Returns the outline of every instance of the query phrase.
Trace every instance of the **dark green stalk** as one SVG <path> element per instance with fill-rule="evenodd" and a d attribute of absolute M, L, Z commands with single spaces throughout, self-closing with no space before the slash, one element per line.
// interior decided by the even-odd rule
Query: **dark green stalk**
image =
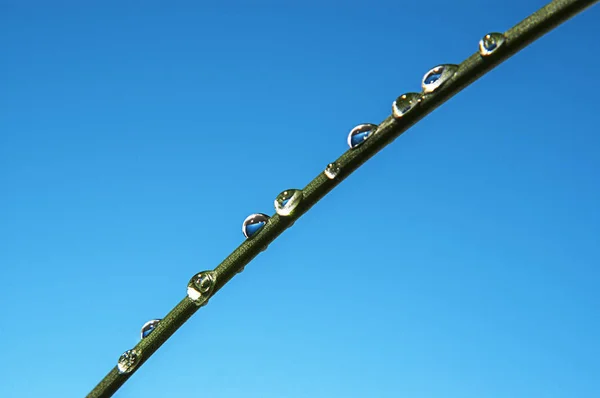
<path fill-rule="evenodd" d="M 381 123 L 374 134 L 359 147 L 346 152 L 336 162 L 340 169 L 335 179 L 330 179 L 321 173 L 303 189 L 303 199 L 291 215 L 283 217 L 275 214 L 258 234 L 244 242 L 213 270 L 216 280 L 211 295 L 221 288 L 285 230 L 343 180 L 370 158 L 420 120 L 464 88 L 526 46 L 546 33 L 598 1 L 599 0 L 555 0 L 504 33 L 506 41 L 492 56 L 482 57 L 478 52 L 472 55 L 460 64 L 455 74 L 437 90 L 430 94 L 424 95 L 418 105 L 399 119 L 390 116 Z M 150 335 L 140 341 L 134 349 L 140 353 L 139 361 L 130 373 L 121 374 L 115 366 L 89 394 L 88 398 L 111 397 L 139 367 L 182 325 L 200 308 L 186 296 L 158 325 Z"/>

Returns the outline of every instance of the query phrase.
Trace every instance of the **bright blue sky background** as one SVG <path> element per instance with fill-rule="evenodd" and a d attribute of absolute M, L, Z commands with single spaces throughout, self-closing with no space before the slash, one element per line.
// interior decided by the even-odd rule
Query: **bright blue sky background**
<path fill-rule="evenodd" d="M 391 111 L 391 101 L 404 92 L 418 90 L 422 74 L 438 63 L 458 63 L 476 51 L 478 39 L 489 31 L 504 31 L 543 5 L 546 1 L 383 2 L 266 4 L 245 5 L 234 2 L 89 2 L 82 4 L 0 0 L 1 77 L 0 114 L 0 308 L 0 397 L 83 397 L 114 366 L 120 354 L 137 343 L 140 326 L 149 319 L 164 316 L 185 294 L 186 284 L 193 273 L 214 267 L 242 241 L 241 222 L 251 212 L 273 213 L 272 200 L 283 189 L 303 186 L 346 149 L 346 134 L 358 123 L 382 121 Z M 275 242 L 174 335 L 118 393 L 118 397 L 409 397 L 413 398 L 600 397 L 600 317 L 600 193 L 598 44 L 600 9 L 598 5 L 548 35 L 455 97 L 358 170 Z"/>

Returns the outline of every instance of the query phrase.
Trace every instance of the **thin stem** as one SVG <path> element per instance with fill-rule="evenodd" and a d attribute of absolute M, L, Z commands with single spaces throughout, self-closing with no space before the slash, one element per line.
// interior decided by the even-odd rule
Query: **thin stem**
<path fill-rule="evenodd" d="M 285 230 L 342 181 L 365 162 L 420 120 L 474 81 L 549 31 L 597 2 L 599 0 L 555 0 L 504 33 L 505 41 L 492 56 L 483 57 L 477 52 L 462 62 L 453 76 L 437 90 L 430 94 L 424 95 L 419 105 L 397 120 L 391 116 L 381 123 L 374 134 L 359 147 L 345 152 L 336 162 L 340 170 L 334 179 L 330 179 L 322 172 L 303 189 L 303 199 L 291 215 L 283 217 L 275 214 L 256 236 L 246 240 L 221 263 L 214 270 L 216 278 L 213 294 L 220 289 Z M 150 335 L 139 342 L 134 349 L 142 355 L 139 362 L 130 373 L 121 374 L 115 366 L 89 394 L 88 398 L 110 397 L 119 389 L 162 344 L 200 308 L 186 296 L 162 320 Z"/>

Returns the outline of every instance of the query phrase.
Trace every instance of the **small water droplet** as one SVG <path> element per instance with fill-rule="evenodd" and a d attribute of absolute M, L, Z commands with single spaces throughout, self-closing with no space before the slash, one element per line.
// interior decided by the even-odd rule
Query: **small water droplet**
<path fill-rule="evenodd" d="M 260 213 L 256 213 L 249 216 L 244 220 L 242 227 L 242 231 L 245 237 L 248 238 L 252 237 L 255 234 L 267 223 L 270 217 L 264 214 Z"/>
<path fill-rule="evenodd" d="M 445 64 L 443 65 L 439 65 L 433 68 L 427 72 L 424 76 L 422 80 L 422 88 L 424 93 L 430 93 L 436 90 L 444 84 L 453 77 L 457 70 L 459 66 L 452 64 Z"/>
<path fill-rule="evenodd" d="M 376 131 L 378 125 L 367 123 L 365 124 L 361 124 L 353 128 L 348 135 L 347 141 L 350 148 L 352 149 L 356 148 L 362 144 L 366 140 Z"/>
<path fill-rule="evenodd" d="M 156 327 L 160 321 L 162 319 L 154 319 L 149 321 L 144 324 L 141 330 L 141 339 L 143 339 L 147 337 Z"/>
<path fill-rule="evenodd" d="M 399 119 L 411 110 L 417 105 L 421 102 L 422 97 L 420 93 L 407 93 L 400 96 L 393 102 L 392 107 L 393 118 Z"/>
<path fill-rule="evenodd" d="M 122 354 L 119 358 L 117 366 L 119 373 L 124 374 L 130 373 L 136 368 L 139 363 L 141 359 L 141 351 L 134 349 L 130 349 Z"/>
<path fill-rule="evenodd" d="M 338 164 L 334 162 L 327 165 L 326 169 L 324 170 L 324 174 L 331 180 L 335 179 L 340 171 L 340 168 Z"/>
<path fill-rule="evenodd" d="M 197 305 L 200 306 L 206 305 L 213 292 L 216 281 L 216 275 L 214 271 L 203 271 L 193 276 L 188 283 L 187 292 L 188 297 Z"/>
<path fill-rule="evenodd" d="M 484 36 L 479 42 L 479 52 L 481 56 L 487 56 L 491 55 L 499 49 L 504 43 L 506 39 L 503 33 L 493 32 Z"/>
<path fill-rule="evenodd" d="M 302 200 L 303 194 L 301 190 L 293 189 L 289 189 L 282 192 L 278 195 L 274 201 L 275 211 L 281 216 L 287 216 L 291 214 Z"/>

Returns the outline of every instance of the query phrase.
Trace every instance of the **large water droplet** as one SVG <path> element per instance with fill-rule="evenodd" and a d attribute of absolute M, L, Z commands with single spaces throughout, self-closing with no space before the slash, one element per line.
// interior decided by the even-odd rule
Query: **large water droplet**
<path fill-rule="evenodd" d="M 122 354 L 119 358 L 117 366 L 119 373 L 124 374 L 132 372 L 136 368 L 139 363 L 141 359 L 141 351 L 134 349 L 130 349 Z"/>
<path fill-rule="evenodd" d="M 147 337 L 158 325 L 161 319 L 154 319 L 149 321 L 144 324 L 141 330 L 141 339 L 143 339 Z"/>
<path fill-rule="evenodd" d="M 264 214 L 260 213 L 256 213 L 249 216 L 244 220 L 242 227 L 242 231 L 245 237 L 249 238 L 258 232 L 268 221 L 270 217 Z"/>
<path fill-rule="evenodd" d="M 187 292 L 188 297 L 197 305 L 200 306 L 206 305 L 213 292 L 216 281 L 216 275 L 214 271 L 203 271 L 193 276 L 188 283 Z"/>
<path fill-rule="evenodd" d="M 339 165 L 335 162 L 327 165 L 326 169 L 324 170 L 324 174 L 331 180 L 335 179 L 340 171 Z"/>
<path fill-rule="evenodd" d="M 506 39 L 505 38 L 504 34 L 496 32 L 492 32 L 484 36 L 479 42 L 479 52 L 481 56 L 487 56 L 491 55 L 497 51 L 504 43 Z"/>
<path fill-rule="evenodd" d="M 445 64 L 443 65 L 439 65 L 433 68 L 427 72 L 424 76 L 422 80 L 422 88 L 424 93 L 430 93 L 436 90 L 444 84 L 453 77 L 457 70 L 459 66 L 452 64 Z"/>
<path fill-rule="evenodd" d="M 347 139 L 348 144 L 351 149 L 357 148 L 359 146 L 373 134 L 377 130 L 377 125 L 368 123 L 366 124 L 361 124 L 353 128 L 350 132 Z"/>
<path fill-rule="evenodd" d="M 291 214 L 302 200 L 303 194 L 301 190 L 293 189 L 289 189 L 279 194 L 274 201 L 275 211 L 281 216 L 287 216 Z"/>
<path fill-rule="evenodd" d="M 392 105 L 392 112 L 394 118 L 399 119 L 407 113 L 413 109 L 421 102 L 422 97 L 420 93 L 407 93 L 400 96 L 396 99 Z"/>

